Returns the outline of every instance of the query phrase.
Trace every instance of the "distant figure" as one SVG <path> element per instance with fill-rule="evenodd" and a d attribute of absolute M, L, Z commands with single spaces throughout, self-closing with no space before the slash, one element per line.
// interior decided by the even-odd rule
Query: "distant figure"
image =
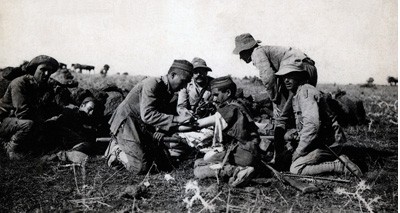
<path fill-rule="evenodd" d="M 39 101 L 42 99 L 46 89 L 50 75 L 58 69 L 59 65 L 58 61 L 51 57 L 45 55 L 41 55 L 32 59 L 26 67 L 26 74 L 16 78 L 10 83 L 4 95 L 0 100 L 0 118 L 2 121 L 0 125 L 0 137 L 7 141 L 3 141 L 8 157 L 12 160 L 17 160 L 22 158 L 22 150 L 32 144 L 32 136 L 35 125 L 43 120 L 38 112 L 41 106 Z"/>
<path fill-rule="evenodd" d="M 106 77 L 107 75 L 107 73 L 110 67 L 108 64 L 106 64 L 102 67 L 104 68 L 100 71 L 100 73 L 102 77 Z"/>
<path fill-rule="evenodd" d="M 372 82 L 374 82 L 374 78 L 371 77 L 367 79 L 367 83 L 365 84 L 360 85 L 360 87 L 364 87 L 376 89 L 377 88 L 375 84 Z"/>
<path fill-rule="evenodd" d="M 390 76 L 389 76 L 387 80 L 390 85 L 392 86 L 396 86 L 398 82 L 398 79 L 394 77 Z"/>

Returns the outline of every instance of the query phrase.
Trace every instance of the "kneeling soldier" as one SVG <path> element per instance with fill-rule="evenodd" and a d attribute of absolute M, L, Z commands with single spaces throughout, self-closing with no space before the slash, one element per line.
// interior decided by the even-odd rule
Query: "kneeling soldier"
<path fill-rule="evenodd" d="M 337 134 L 337 128 L 341 128 L 331 116 L 327 116 L 326 113 L 320 105 L 321 101 L 321 93 L 313 86 L 306 83 L 308 78 L 308 73 L 296 66 L 286 65 L 275 74 L 283 77 L 286 88 L 293 94 L 292 105 L 295 116 L 296 130 L 292 131 L 290 135 L 296 137 L 288 137 L 287 133 L 285 138 L 295 139 L 298 143 L 292 157 L 292 163 L 290 167 L 290 172 L 296 174 L 313 175 L 325 173 L 346 173 L 350 171 L 357 176 L 360 176 L 362 173 L 358 166 L 351 161 L 347 156 L 341 155 L 338 160 L 329 147 L 337 145 L 339 141 L 345 140 L 344 134 L 341 136 Z"/>

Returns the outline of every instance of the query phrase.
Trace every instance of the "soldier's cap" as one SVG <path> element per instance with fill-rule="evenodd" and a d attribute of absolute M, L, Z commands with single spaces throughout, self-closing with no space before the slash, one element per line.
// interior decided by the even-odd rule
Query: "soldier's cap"
<path fill-rule="evenodd" d="M 228 87 L 229 85 L 234 84 L 236 85 L 230 76 L 224 76 L 222 77 L 216 78 L 211 81 L 210 84 L 211 89 L 218 88 Z"/>
<path fill-rule="evenodd" d="M 59 62 L 55 59 L 49 56 L 45 55 L 39 55 L 32 59 L 28 64 L 26 68 L 27 73 L 34 74 L 34 71 L 35 73 L 37 67 L 41 64 L 45 64 L 49 65 L 54 69 L 50 70 L 54 73 L 59 67 Z"/>
<path fill-rule="evenodd" d="M 279 69 L 279 71 L 274 75 L 281 76 L 294 72 L 304 72 L 308 74 L 308 72 L 303 69 L 302 68 L 302 67 L 291 64 L 285 64 L 287 65 L 282 65 Z"/>
<path fill-rule="evenodd" d="M 186 71 L 192 74 L 193 74 L 193 66 L 189 61 L 185 60 L 174 60 L 172 66 L 171 64 L 171 68 L 177 68 L 181 70 Z"/>
<path fill-rule="evenodd" d="M 249 33 L 246 33 L 236 36 L 235 41 L 235 49 L 233 50 L 233 54 L 239 54 L 241 51 L 249 49 L 253 47 L 258 43 L 262 43 L 261 42 L 260 40 L 255 40 L 253 36 Z"/>
<path fill-rule="evenodd" d="M 195 57 L 195 59 L 194 57 L 192 61 L 193 67 L 193 69 L 202 68 L 208 71 L 212 71 L 212 69 L 208 67 L 205 61 L 206 60 L 200 59 L 202 58 Z"/>

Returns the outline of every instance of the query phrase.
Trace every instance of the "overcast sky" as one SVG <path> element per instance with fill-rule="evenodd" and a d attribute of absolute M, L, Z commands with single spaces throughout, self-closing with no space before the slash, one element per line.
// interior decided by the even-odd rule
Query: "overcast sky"
<path fill-rule="evenodd" d="M 102 0 L 37 0 L 33 1 L 15 0 L 0 0 L 0 67 L 15 66 L 40 54 L 47 54 L 66 64 L 76 63 L 94 65 L 97 73 L 104 64 L 110 64 L 110 74 L 127 72 L 133 75 L 137 74 L 156 76 L 165 74 L 174 59 L 186 59 L 191 61 L 193 57 L 202 57 L 214 71 L 210 74 L 215 77 L 230 74 L 238 77 L 259 75 L 257 69 L 252 65 L 239 60 L 238 56 L 232 54 L 235 36 L 248 32 L 265 45 L 292 46 L 300 49 L 316 62 L 320 83 L 364 83 L 369 77 L 373 77 L 376 83 L 385 84 L 387 76 L 397 76 L 398 45 L 397 33 L 397 0 L 391 0 L 251 0 L 148 0 L 144 1 Z"/>

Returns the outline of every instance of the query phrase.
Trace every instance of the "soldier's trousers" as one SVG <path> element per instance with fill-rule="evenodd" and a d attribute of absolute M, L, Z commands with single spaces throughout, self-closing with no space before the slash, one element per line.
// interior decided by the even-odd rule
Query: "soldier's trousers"
<path fill-rule="evenodd" d="M 233 173 L 234 168 L 237 166 L 255 166 L 257 157 L 248 150 L 244 149 L 239 145 L 231 152 L 229 157 L 224 167 L 221 171 L 228 175 Z M 194 167 L 194 173 L 195 177 L 201 179 L 209 177 L 215 177 L 215 170 L 211 169 L 209 165 L 222 162 L 226 154 L 226 151 L 222 151 L 224 152 L 217 153 L 210 158 L 206 160 L 202 158 L 196 160 Z"/>
<path fill-rule="evenodd" d="M 334 156 L 326 150 L 321 149 L 317 149 L 313 151 L 304 156 L 302 156 L 298 158 L 293 162 L 292 163 L 290 167 L 290 172 L 296 174 L 312 175 L 324 173 L 326 172 L 326 168 L 324 168 L 323 164 L 326 163 L 332 162 L 335 160 L 335 156 Z"/>
<path fill-rule="evenodd" d="M 122 151 L 126 154 L 128 162 L 125 165 L 127 170 L 137 174 L 141 174 L 147 172 L 150 168 L 153 162 L 156 164 L 159 170 L 167 170 L 167 171 L 172 169 L 170 163 L 168 153 L 153 140 L 152 135 L 144 130 L 142 124 L 138 121 L 129 117 L 119 129 L 118 132 L 115 136 L 117 143 L 120 147 Z"/>
<path fill-rule="evenodd" d="M 24 119 L 20 119 L 13 117 L 6 117 L 8 118 L 4 118 L 0 125 L 0 137 L 7 141 L 4 142 L 6 142 L 11 141 L 19 145 L 26 143 L 29 136 L 32 134 L 34 122 L 31 120 Z"/>

